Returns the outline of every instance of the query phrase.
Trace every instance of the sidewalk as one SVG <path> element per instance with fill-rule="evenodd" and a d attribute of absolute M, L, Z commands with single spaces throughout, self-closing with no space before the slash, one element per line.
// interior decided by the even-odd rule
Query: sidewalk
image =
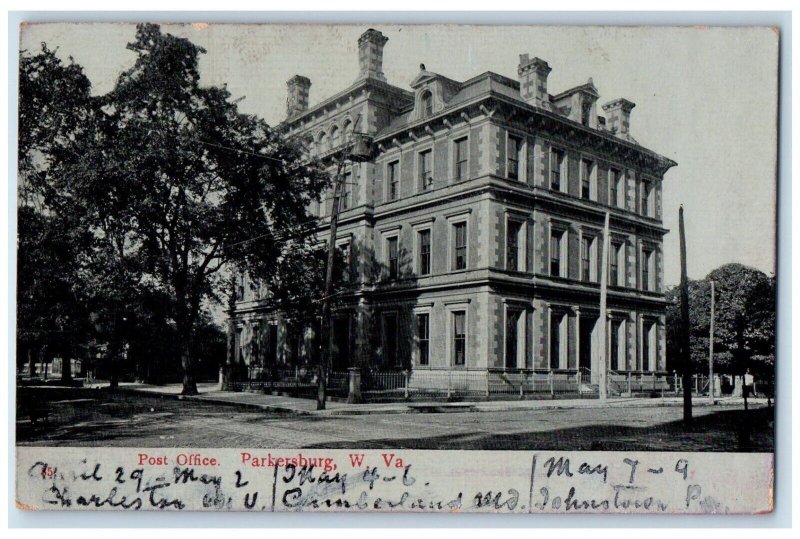
<path fill-rule="evenodd" d="M 325 410 L 317 410 L 315 400 L 256 393 L 220 391 L 217 383 L 198 383 L 199 396 L 180 396 L 182 386 L 178 384 L 157 386 L 134 383 L 120 383 L 120 389 L 142 393 L 170 396 L 180 399 L 189 399 L 268 411 L 321 416 L 418 413 L 431 412 L 491 412 L 532 410 L 596 408 L 613 406 L 642 407 L 682 406 L 682 397 L 646 398 L 610 398 L 603 404 L 598 399 L 516 400 L 453 402 L 404 402 L 349 404 L 343 402 L 327 401 Z M 717 398 L 717 406 L 743 406 L 743 399 L 735 397 Z M 693 398 L 693 406 L 709 406 L 708 398 L 702 396 Z M 768 400 L 761 398 L 749 399 L 750 404 L 766 404 Z"/>

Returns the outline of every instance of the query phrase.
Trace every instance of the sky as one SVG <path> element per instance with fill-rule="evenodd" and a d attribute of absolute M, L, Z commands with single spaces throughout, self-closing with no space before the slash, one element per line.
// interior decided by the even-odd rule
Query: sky
<path fill-rule="evenodd" d="M 671 231 L 664 238 L 666 285 L 680 282 L 678 207 L 684 204 L 689 278 L 701 278 L 722 264 L 736 261 L 774 275 L 776 188 L 778 35 L 769 28 L 530 26 L 376 26 L 387 38 L 383 69 L 388 82 L 407 89 L 423 62 L 428 70 L 462 81 L 489 70 L 514 79 L 520 53 L 544 58 L 552 68 L 547 89 L 552 95 L 592 79 L 600 94 L 599 105 L 621 96 L 637 104 L 631 115 L 631 134 L 640 144 L 679 163 L 666 174 L 663 185 L 664 226 Z M 311 78 L 311 106 L 351 85 L 358 72 L 357 39 L 368 26 L 191 24 L 162 26 L 162 31 L 188 38 L 208 51 L 200 60 L 201 85 L 227 85 L 243 112 L 256 114 L 275 125 L 285 118 L 286 81 L 297 73 Z M 133 64 L 134 54 L 125 47 L 135 37 L 135 26 L 127 23 L 31 24 L 21 30 L 21 48 L 36 53 L 43 41 L 64 59 L 71 57 L 84 68 L 97 95 L 111 90 L 119 73 Z"/>

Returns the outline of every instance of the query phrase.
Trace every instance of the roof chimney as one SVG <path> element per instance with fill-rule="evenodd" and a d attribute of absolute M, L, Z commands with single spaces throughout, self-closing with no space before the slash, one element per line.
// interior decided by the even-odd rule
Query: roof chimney
<path fill-rule="evenodd" d="M 619 98 L 607 103 L 602 107 L 607 116 L 606 128 L 617 136 L 626 140 L 630 140 L 630 115 L 631 111 L 636 105 L 632 102 L 623 98 Z"/>
<path fill-rule="evenodd" d="M 309 93 L 311 82 L 308 78 L 300 75 L 296 75 L 287 81 L 287 117 L 291 117 L 306 111 L 308 109 Z"/>
<path fill-rule="evenodd" d="M 547 79 L 551 69 L 547 62 L 537 57 L 530 59 L 528 54 L 521 54 L 518 69 L 521 96 L 524 101 L 531 105 L 542 108 L 549 108 L 549 97 L 547 89 Z"/>
<path fill-rule="evenodd" d="M 383 55 L 383 49 L 388 39 L 379 31 L 373 29 L 369 29 L 361 35 L 358 41 L 359 63 L 359 71 L 358 80 L 370 78 L 386 81 L 382 71 Z"/>

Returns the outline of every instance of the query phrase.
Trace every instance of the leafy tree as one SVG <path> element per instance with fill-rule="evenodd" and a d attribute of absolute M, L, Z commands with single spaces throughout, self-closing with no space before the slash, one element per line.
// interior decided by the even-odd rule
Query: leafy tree
<path fill-rule="evenodd" d="M 18 266 L 17 331 L 18 353 L 28 362 L 30 375 L 34 374 L 34 364 L 38 362 L 49 362 L 55 355 L 64 358 L 62 377 L 66 380 L 71 378 L 70 365 L 67 359 L 73 356 L 73 346 L 78 338 L 85 333 L 85 313 L 79 300 L 74 253 L 74 244 L 86 241 L 75 229 L 65 233 L 56 218 L 36 212 L 31 206 L 22 205 L 18 212 Z"/>
<path fill-rule="evenodd" d="M 87 247 L 90 237 L 79 216 L 71 212 L 58 212 L 51 206 L 54 192 L 50 181 L 55 163 L 68 153 L 73 139 L 82 132 L 91 109 L 90 85 L 81 68 L 72 61 L 66 65 L 43 43 L 41 53 L 34 55 L 22 54 L 20 60 L 18 158 L 19 163 L 17 322 L 18 351 L 26 355 L 32 375 L 35 360 L 48 361 L 55 355 L 61 355 L 65 360 L 72 356 L 73 345 L 87 329 L 78 275 L 79 270 L 78 253 Z M 65 361 L 62 375 L 66 380 L 71 377 L 69 361 Z"/>
<path fill-rule="evenodd" d="M 121 74 L 111 93 L 75 102 L 74 117 L 66 114 L 74 128 L 66 137 L 51 137 L 41 150 L 49 166 L 36 185 L 50 207 L 60 214 L 74 214 L 93 234 L 93 244 L 84 253 L 85 284 L 104 323 L 99 324 L 112 339 L 109 344 L 112 353 L 131 326 L 129 316 L 145 293 L 168 297 L 166 324 L 174 328 L 175 357 L 182 370 L 184 394 L 196 393 L 192 345 L 207 302 L 219 299 L 225 267 L 234 264 L 259 276 L 279 292 L 298 285 L 298 279 L 285 279 L 289 267 L 294 277 L 304 276 L 305 260 L 312 260 L 313 246 L 308 233 L 316 225 L 305 209 L 330 182 L 326 173 L 305 163 L 303 142 L 291 140 L 256 117 L 240 113 L 225 87 L 201 87 L 198 59 L 205 51 L 185 39 L 162 33 L 157 25 L 141 24 L 128 48 L 137 55 L 133 66 Z M 51 60 L 52 53 L 45 49 L 42 54 Z"/>
<path fill-rule="evenodd" d="M 740 264 L 732 263 L 720 267 L 711 272 L 705 279 L 689 281 L 690 333 L 690 344 L 692 363 L 696 372 L 703 372 L 707 369 L 710 321 L 711 281 L 715 282 L 715 368 L 720 372 L 741 374 L 748 368 L 765 376 L 772 376 L 774 367 L 775 321 L 775 280 L 762 272 Z M 677 338 L 680 321 L 679 288 L 675 287 L 667 291 L 667 354 L 671 362 L 675 359 L 678 348 Z"/>

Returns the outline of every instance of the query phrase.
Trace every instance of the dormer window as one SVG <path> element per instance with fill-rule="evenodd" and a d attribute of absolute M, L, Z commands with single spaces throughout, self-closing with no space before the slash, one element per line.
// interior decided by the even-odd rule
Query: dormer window
<path fill-rule="evenodd" d="M 420 102 L 423 117 L 430 117 L 433 113 L 433 97 L 431 91 L 426 91 L 422 94 Z"/>
<path fill-rule="evenodd" d="M 581 121 L 582 125 L 586 126 L 590 126 L 590 122 L 591 114 L 592 103 L 588 101 L 583 101 L 581 109 Z"/>

